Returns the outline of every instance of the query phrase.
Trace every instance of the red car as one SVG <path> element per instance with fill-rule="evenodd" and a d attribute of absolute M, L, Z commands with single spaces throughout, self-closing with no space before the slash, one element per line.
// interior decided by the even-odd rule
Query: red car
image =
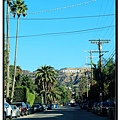
<path fill-rule="evenodd" d="M 20 115 L 23 116 L 28 114 L 27 107 L 25 103 L 23 102 L 15 102 L 11 103 L 11 105 L 15 105 L 19 108 L 20 112 Z"/>

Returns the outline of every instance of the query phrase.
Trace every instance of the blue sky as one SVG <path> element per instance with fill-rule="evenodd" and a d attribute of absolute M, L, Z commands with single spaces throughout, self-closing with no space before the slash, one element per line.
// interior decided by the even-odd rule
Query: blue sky
<path fill-rule="evenodd" d="M 59 69 L 67 67 L 75 68 L 78 67 L 84 67 L 86 63 L 90 63 L 90 59 L 86 57 L 90 56 L 89 52 L 84 51 L 91 50 L 98 50 L 97 44 L 91 44 L 89 40 L 99 40 L 97 39 L 106 40 L 110 40 L 109 44 L 102 44 L 102 49 L 110 52 L 104 54 L 103 58 L 107 59 L 114 53 L 115 49 L 115 14 L 115 0 L 58 0 L 37 0 L 33 2 L 29 0 L 24 0 L 26 5 L 28 6 L 28 9 L 26 18 L 21 17 L 20 22 L 19 35 L 24 37 L 18 37 L 18 44 L 17 65 L 19 66 L 24 70 L 28 70 L 32 72 L 43 65 L 48 65 L 52 66 L 56 69 Z M 15 40 L 16 30 L 16 19 L 11 16 L 10 17 L 10 56 L 10 64 L 13 65 L 14 63 L 14 58 Z M 92 59 L 95 64 L 99 61 L 98 54 L 94 53 L 93 52 L 93 56 L 98 56 Z M 70 34 L 66 34 L 62 32 L 70 32 Z M 57 18 L 51 20 L 49 18 Z M 55 34 L 48 34 L 50 33 L 57 33 Z M 43 11 L 47 9 L 49 11 Z M 101 15 L 107 15 L 102 17 Z M 62 18 L 64 19 L 57 19 Z M 80 32 L 73 32 L 78 31 Z M 37 35 L 39 36 L 32 36 Z"/>

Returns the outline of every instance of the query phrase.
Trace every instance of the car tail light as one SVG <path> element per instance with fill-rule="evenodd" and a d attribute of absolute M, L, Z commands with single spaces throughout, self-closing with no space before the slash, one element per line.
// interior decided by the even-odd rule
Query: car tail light
<path fill-rule="evenodd" d="M 19 108 L 20 113 L 21 112 L 21 108 Z"/>
<path fill-rule="evenodd" d="M 105 109 L 103 108 L 107 108 L 103 106 L 102 108 Z"/>

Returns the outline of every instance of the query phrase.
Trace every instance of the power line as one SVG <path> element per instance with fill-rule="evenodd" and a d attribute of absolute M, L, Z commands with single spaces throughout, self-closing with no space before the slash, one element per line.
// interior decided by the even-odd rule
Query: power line
<path fill-rule="evenodd" d="M 74 4 L 69 6 L 59 7 L 61 8 L 56 8 L 49 10 L 43 10 L 36 12 L 30 12 L 26 14 L 38 14 L 46 12 L 49 12 L 61 10 L 71 8 L 83 5 L 84 4 L 88 4 L 92 2 L 96 2 L 96 0 L 91 0 L 89 1 L 83 2 L 78 4 Z"/>
<path fill-rule="evenodd" d="M 74 19 L 83 18 L 87 18 L 100 17 L 112 16 L 116 14 L 102 14 L 104 15 L 100 15 L 86 16 L 78 16 L 72 17 L 68 17 L 54 18 L 21 18 L 21 20 L 56 20 L 69 19 Z M 14 18 L 9 18 L 12 19 L 16 19 Z M 5 19 L 6 19 L 6 18 L 5 17 Z"/>
<path fill-rule="evenodd" d="M 112 26 L 108 26 L 97 28 L 86 29 L 82 30 L 72 31 L 65 32 L 51 33 L 46 33 L 33 35 L 30 35 L 18 36 L 19 38 L 26 37 L 40 36 L 53 35 L 67 34 L 70 34 L 82 32 L 94 31 L 95 30 L 107 29 L 111 27 L 114 27 L 114 25 Z M 9 38 L 15 38 L 17 36 L 12 36 Z M 5 37 L 6 37 L 6 36 L 5 35 Z"/>
<path fill-rule="evenodd" d="M 103 68 L 107 65 L 110 60 L 115 56 L 116 52 L 113 52 L 111 56 L 107 59 L 107 61 L 103 66 Z"/>

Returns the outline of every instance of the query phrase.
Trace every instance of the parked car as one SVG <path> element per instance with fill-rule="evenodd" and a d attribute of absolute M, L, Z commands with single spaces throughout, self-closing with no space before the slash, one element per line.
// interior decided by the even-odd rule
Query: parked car
<path fill-rule="evenodd" d="M 16 117 L 14 118 L 20 117 L 20 112 L 19 108 L 15 105 L 11 105 L 12 111 L 12 117 Z"/>
<path fill-rule="evenodd" d="M 92 109 L 93 105 L 95 101 L 91 100 L 89 101 L 88 102 L 87 111 L 93 110 Z"/>
<path fill-rule="evenodd" d="M 71 107 L 76 107 L 76 103 L 71 103 Z"/>
<path fill-rule="evenodd" d="M 4 120 L 6 120 L 6 118 L 12 119 L 12 112 L 13 112 L 10 104 L 6 102 L 4 102 Z"/>
<path fill-rule="evenodd" d="M 87 109 L 88 105 L 88 103 L 83 103 L 82 105 L 82 109 Z"/>
<path fill-rule="evenodd" d="M 33 104 L 39 104 L 40 106 L 40 112 L 43 112 L 44 110 L 44 108 L 41 102 L 36 102 Z"/>
<path fill-rule="evenodd" d="M 92 109 L 92 113 L 97 113 L 97 111 L 98 105 L 97 107 L 98 102 L 94 102 Z"/>
<path fill-rule="evenodd" d="M 30 104 L 26 103 L 27 109 L 28 113 L 27 111 L 28 115 L 30 114 L 33 114 L 34 113 L 34 109 Z"/>
<path fill-rule="evenodd" d="M 43 104 L 43 107 L 46 112 L 47 109 L 49 107 L 45 104 Z"/>
<path fill-rule="evenodd" d="M 110 108 L 116 107 L 115 106 L 114 102 L 102 102 L 98 103 L 98 105 L 97 114 L 100 115 L 104 114 L 107 115 L 107 110 L 108 106 Z"/>
<path fill-rule="evenodd" d="M 48 104 L 47 106 L 47 110 L 52 110 L 54 107 L 54 105 L 52 104 Z"/>
<path fill-rule="evenodd" d="M 84 103 L 88 103 L 88 101 L 84 101 L 80 103 L 80 107 L 82 110 L 82 107 Z"/>
<path fill-rule="evenodd" d="M 32 106 L 34 110 L 34 112 L 40 112 L 40 110 L 41 106 L 38 104 L 33 104 Z"/>
<path fill-rule="evenodd" d="M 19 108 L 20 112 L 20 115 L 23 116 L 28 114 L 27 107 L 25 103 L 23 102 L 15 102 L 11 103 L 11 105 L 15 105 Z"/>

